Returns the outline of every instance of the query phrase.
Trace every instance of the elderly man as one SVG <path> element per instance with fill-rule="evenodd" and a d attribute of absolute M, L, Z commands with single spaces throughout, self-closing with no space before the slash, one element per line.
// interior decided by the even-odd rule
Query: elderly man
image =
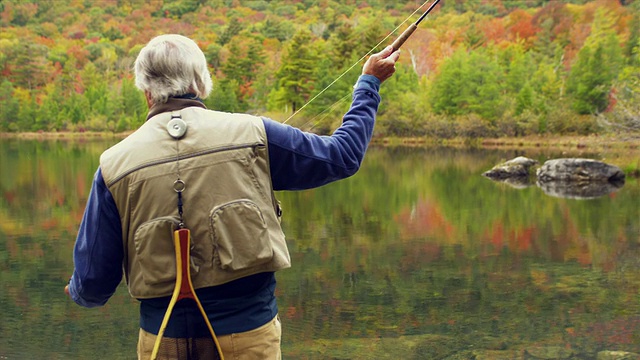
<path fill-rule="evenodd" d="M 151 40 L 141 51 L 135 63 L 136 84 L 145 94 L 149 107 L 147 121 L 134 133 L 102 154 L 79 231 L 74 252 L 75 270 L 66 291 L 77 304 L 87 307 L 103 306 L 114 292 L 124 275 L 130 294 L 140 301 L 140 330 L 138 344 L 138 358 L 149 359 L 176 283 L 176 261 L 172 234 L 177 229 L 188 228 L 191 234 L 190 269 L 193 286 L 216 336 L 222 355 L 230 359 L 280 359 L 281 330 L 275 295 L 275 271 L 290 267 L 290 259 L 280 221 L 281 212 L 273 191 L 309 189 L 351 176 L 358 170 L 371 138 L 380 97 L 378 93 L 380 84 L 394 73 L 399 54 L 388 47 L 368 59 L 354 88 L 352 104 L 341 125 L 331 136 L 319 136 L 261 117 L 208 110 L 201 101 L 211 92 L 212 84 L 205 57 L 194 41 L 179 35 L 162 35 Z M 215 358 L 216 345 L 198 308 L 188 301 L 176 303 L 160 344 L 159 358 Z"/>

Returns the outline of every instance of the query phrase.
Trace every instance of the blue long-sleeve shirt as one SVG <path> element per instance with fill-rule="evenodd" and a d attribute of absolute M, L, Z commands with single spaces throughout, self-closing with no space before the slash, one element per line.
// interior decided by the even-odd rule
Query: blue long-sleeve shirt
<path fill-rule="evenodd" d="M 354 89 L 352 106 L 344 116 L 342 125 L 330 136 L 322 136 L 303 132 L 298 129 L 263 117 L 268 144 L 271 176 L 274 190 L 297 190 L 314 188 L 353 175 L 359 168 L 371 139 L 376 115 L 380 100 L 379 91 L 380 81 L 372 75 L 361 75 Z M 100 168 L 95 175 L 74 250 L 75 269 L 69 284 L 69 292 L 74 301 L 84 307 L 103 306 L 115 291 L 123 276 L 122 266 L 124 251 L 119 214 L 112 196 L 105 184 Z M 278 313 L 275 298 L 275 277 L 273 273 L 261 273 L 218 286 L 196 290 L 197 294 L 207 312 L 216 333 L 221 335 L 251 330 L 266 323 Z M 207 336 L 208 331 L 196 308 L 178 303 L 165 333 L 169 337 L 192 337 Z M 140 315 L 140 327 L 152 333 L 157 333 L 170 297 L 141 300 Z"/>

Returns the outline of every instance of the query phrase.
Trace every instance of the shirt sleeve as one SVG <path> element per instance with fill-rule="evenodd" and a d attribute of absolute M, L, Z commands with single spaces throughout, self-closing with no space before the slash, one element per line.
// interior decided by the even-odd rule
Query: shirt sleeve
<path fill-rule="evenodd" d="M 349 111 L 344 115 L 342 125 L 330 136 L 322 136 L 306 132 L 301 130 L 263 117 L 268 143 L 271 175 L 274 190 L 299 190 L 317 187 L 353 175 L 358 171 L 372 136 L 377 110 L 381 99 L 379 93 L 380 81 L 375 76 L 367 75 L 361 75 L 354 87 L 353 100 Z"/>
<path fill-rule="evenodd" d="M 103 179 L 99 168 L 95 175 L 83 218 L 77 237 L 74 252 L 74 262 L 75 268 L 69 284 L 69 291 L 72 298 L 77 304 L 86 307 L 103 306 L 113 294 L 122 278 L 123 271 L 122 267 L 124 254 L 120 219 L 115 202 Z"/>

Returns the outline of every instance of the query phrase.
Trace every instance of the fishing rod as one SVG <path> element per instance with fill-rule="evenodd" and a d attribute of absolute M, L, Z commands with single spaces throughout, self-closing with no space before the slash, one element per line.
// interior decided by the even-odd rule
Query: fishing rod
<path fill-rule="evenodd" d="M 427 0 L 399 25 L 362 57 L 333 81 L 285 120 L 282 124 L 285 124 L 294 117 L 309 104 L 321 95 L 344 76 L 369 55 L 379 46 L 384 42 L 406 22 L 429 2 L 429 0 Z M 421 15 L 417 21 L 412 24 L 392 43 L 393 51 L 394 52 L 400 49 L 400 48 L 413 33 L 419 25 L 433 9 L 438 4 L 440 0 L 435 0 L 425 12 Z"/>
<path fill-rule="evenodd" d="M 392 43 L 393 51 L 394 52 L 400 49 L 400 48 L 405 42 L 413 33 L 417 28 L 418 26 L 426 17 L 439 2 L 441 0 L 435 0 L 427 10 L 421 15 L 417 21 L 412 24 Z"/>

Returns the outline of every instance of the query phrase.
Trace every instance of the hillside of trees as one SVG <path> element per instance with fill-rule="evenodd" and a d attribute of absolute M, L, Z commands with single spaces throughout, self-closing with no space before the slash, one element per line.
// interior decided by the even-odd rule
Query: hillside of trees
<path fill-rule="evenodd" d="M 424 9 L 410 17 L 423 1 L 245 0 L 5 0 L 0 3 L 0 132 L 125 131 L 134 129 L 144 122 L 147 110 L 143 94 L 134 86 L 132 64 L 141 48 L 156 35 L 175 32 L 195 39 L 206 55 L 214 80 L 214 90 L 204 103 L 215 110 L 261 114 L 282 122 L 356 63 L 352 69 L 287 123 L 320 133 L 329 133 L 340 123 L 342 114 L 348 108 L 352 87 L 361 71 L 361 59 L 380 43 L 375 52 L 392 42 Z M 640 133 L 640 0 L 443 0 L 404 45 L 396 75 L 383 84 L 376 136 L 488 137 L 545 134 Z"/>

